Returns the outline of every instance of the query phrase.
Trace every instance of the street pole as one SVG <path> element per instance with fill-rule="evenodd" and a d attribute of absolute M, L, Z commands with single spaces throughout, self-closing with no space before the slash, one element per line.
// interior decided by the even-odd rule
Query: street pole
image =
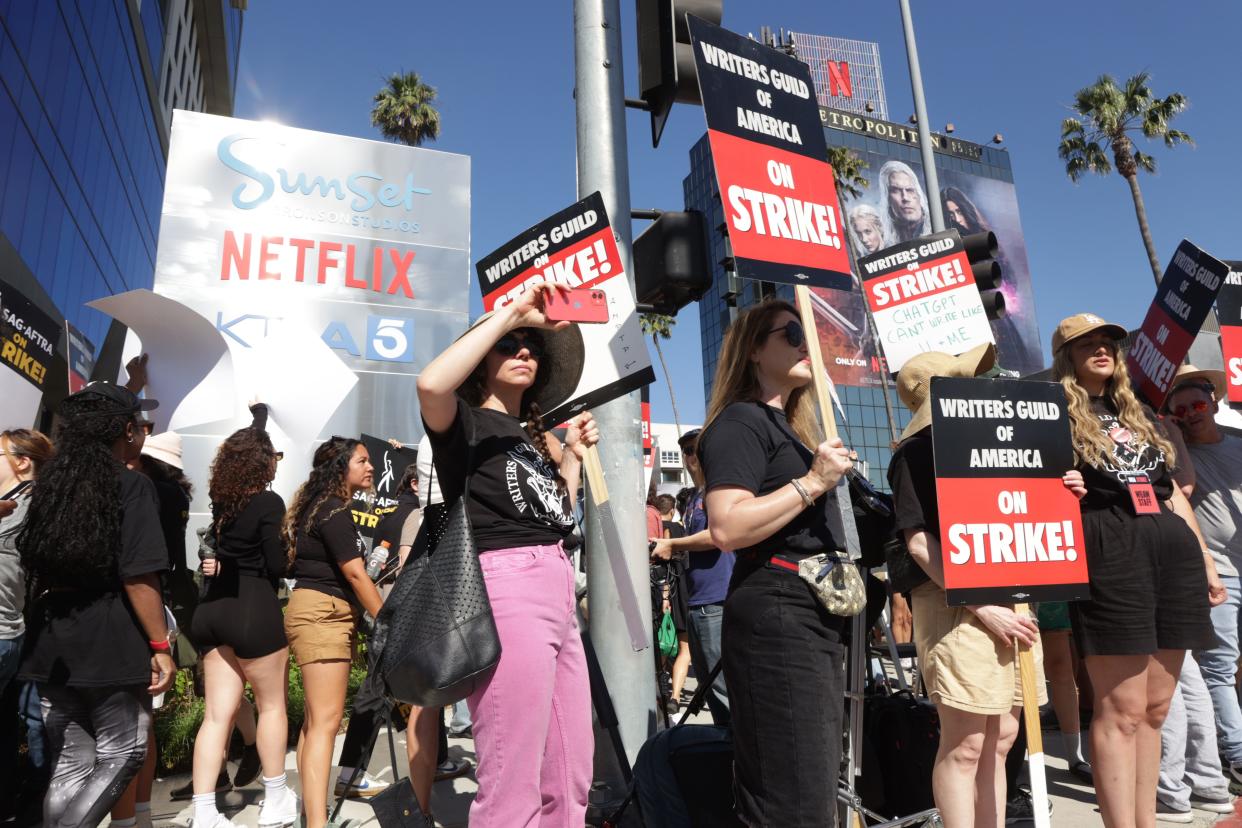
<path fill-rule="evenodd" d="M 574 28 L 578 198 L 600 191 L 609 216 L 623 265 L 633 288 L 630 205 L 619 0 L 574 0 Z M 628 635 L 597 511 L 588 497 L 585 526 L 590 635 L 616 712 L 625 749 L 631 764 L 657 722 L 654 658 L 651 648 L 635 652 Z M 651 616 L 643 477 L 640 405 L 637 391 L 594 410 L 602 438 L 599 445 L 600 461 L 612 494 L 611 507 L 622 536 L 623 552 L 644 619 Z M 592 798 L 598 805 L 623 798 L 626 787 L 619 770 L 607 762 L 597 765 L 596 779 L 611 790 L 597 790 Z"/>
<path fill-rule="evenodd" d="M 938 179 L 934 159 L 934 155 L 924 94 L 914 29 L 908 0 L 899 0 L 904 32 L 915 110 L 921 155 L 933 232 L 942 232 L 945 228 Z"/>

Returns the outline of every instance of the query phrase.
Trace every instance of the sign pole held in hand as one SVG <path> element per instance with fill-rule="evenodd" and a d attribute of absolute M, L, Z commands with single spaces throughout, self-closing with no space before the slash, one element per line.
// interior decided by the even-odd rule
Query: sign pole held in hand
<path fill-rule="evenodd" d="M 587 478 L 588 488 L 603 530 L 610 566 L 633 649 L 638 652 L 648 647 L 649 626 L 644 621 L 622 552 L 623 547 L 611 504 L 597 444 L 588 447 L 582 464 Z"/>
<path fill-rule="evenodd" d="M 1017 650 L 1022 695 L 1023 717 L 1026 728 L 1028 762 L 1035 828 L 1050 828 L 1044 752 L 1042 742 L 1042 730 L 1038 700 L 1038 692 L 1033 651 L 1030 646 L 1018 643 Z M 1020 615 L 1030 615 L 1030 609 L 1027 603 L 1017 603 L 1014 611 Z"/>

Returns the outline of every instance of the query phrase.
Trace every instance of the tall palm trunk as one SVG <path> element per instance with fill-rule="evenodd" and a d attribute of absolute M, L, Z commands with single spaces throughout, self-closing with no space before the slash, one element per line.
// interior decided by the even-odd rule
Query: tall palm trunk
<path fill-rule="evenodd" d="M 1138 182 L 1136 172 L 1125 176 L 1130 188 L 1135 207 L 1136 216 L 1144 245 L 1146 249 L 1155 282 L 1158 288 L 1161 281 L 1161 269 L 1149 226 L 1144 202 Z"/>
<path fill-rule="evenodd" d="M 658 336 L 653 335 L 653 341 L 657 354 L 667 385 L 674 419 L 676 432 L 679 440 L 682 434 L 678 413 L 675 401 L 675 397 L 671 380 L 662 352 Z"/>

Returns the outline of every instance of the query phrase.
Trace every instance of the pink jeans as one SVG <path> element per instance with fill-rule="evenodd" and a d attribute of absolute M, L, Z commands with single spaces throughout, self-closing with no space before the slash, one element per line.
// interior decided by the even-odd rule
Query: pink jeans
<path fill-rule="evenodd" d="M 480 561 L 502 647 L 502 656 L 492 679 L 468 699 L 478 763 L 478 792 L 470 810 L 471 828 L 580 828 L 584 824 L 594 751 L 589 681 L 576 616 L 572 566 L 558 545 L 509 548 L 480 554 Z"/>

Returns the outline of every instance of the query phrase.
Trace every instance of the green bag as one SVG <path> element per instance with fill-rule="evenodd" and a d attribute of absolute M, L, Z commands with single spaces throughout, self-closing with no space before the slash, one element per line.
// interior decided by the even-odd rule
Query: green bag
<path fill-rule="evenodd" d="M 679 648 L 676 629 L 670 612 L 665 611 L 658 632 L 658 644 L 660 652 L 667 658 L 673 658 L 677 655 Z"/>

